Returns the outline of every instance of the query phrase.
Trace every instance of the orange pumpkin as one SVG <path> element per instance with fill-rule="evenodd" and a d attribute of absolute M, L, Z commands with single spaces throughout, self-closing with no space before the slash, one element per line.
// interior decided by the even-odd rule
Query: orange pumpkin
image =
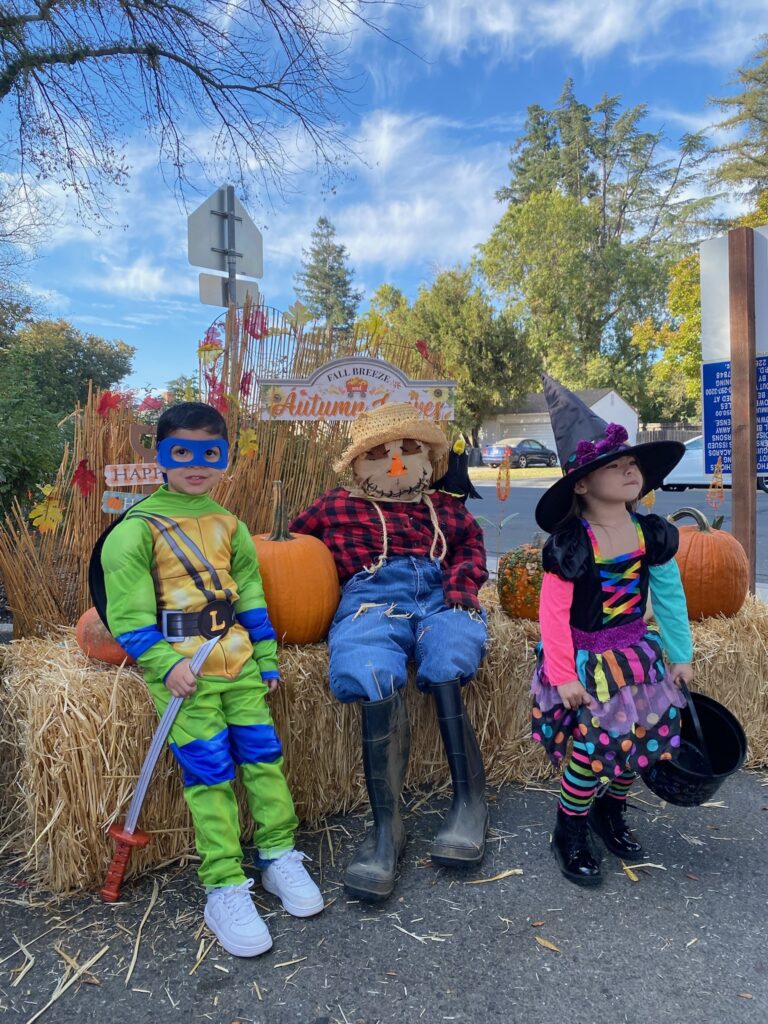
<path fill-rule="evenodd" d="M 501 607 L 510 617 L 537 620 L 539 613 L 539 603 L 543 574 L 541 548 L 535 544 L 525 544 L 506 553 L 499 560 L 497 574 L 497 586 Z"/>
<path fill-rule="evenodd" d="M 272 533 L 253 536 L 270 619 L 280 641 L 292 644 L 310 644 L 324 639 L 339 603 L 340 593 L 339 579 L 333 557 L 324 543 L 316 537 L 289 533 L 285 511 L 282 482 L 277 480 L 273 485 L 274 499 L 274 516 Z"/>
<path fill-rule="evenodd" d="M 671 514 L 668 520 L 675 522 L 684 516 L 692 516 L 697 524 L 679 527 L 679 546 L 676 558 L 680 571 L 690 619 L 695 620 L 717 615 L 732 616 L 740 610 L 748 594 L 749 582 L 749 565 L 747 556 L 739 541 L 730 533 L 712 527 L 705 516 L 696 508 L 683 508 Z"/>
<path fill-rule="evenodd" d="M 75 631 L 75 638 L 80 648 L 88 657 L 105 662 L 112 665 L 133 664 L 135 660 L 119 645 L 103 624 L 95 608 L 90 608 L 79 618 Z"/>

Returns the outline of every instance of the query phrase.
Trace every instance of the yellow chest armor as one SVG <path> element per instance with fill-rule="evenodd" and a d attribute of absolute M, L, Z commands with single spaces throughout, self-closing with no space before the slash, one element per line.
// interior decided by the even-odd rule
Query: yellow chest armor
<path fill-rule="evenodd" d="M 234 517 L 217 513 L 195 517 L 170 517 L 154 513 L 143 517 L 152 531 L 153 547 L 152 577 L 154 582 L 158 614 L 164 611 L 198 612 L 211 602 L 224 600 L 233 605 L 238 601 L 237 585 L 231 574 L 232 539 L 238 523 Z M 204 675 L 236 679 L 252 655 L 253 649 L 247 631 L 235 622 L 206 660 Z M 204 640 L 203 636 L 194 636 L 172 644 L 181 657 L 192 657 Z"/>

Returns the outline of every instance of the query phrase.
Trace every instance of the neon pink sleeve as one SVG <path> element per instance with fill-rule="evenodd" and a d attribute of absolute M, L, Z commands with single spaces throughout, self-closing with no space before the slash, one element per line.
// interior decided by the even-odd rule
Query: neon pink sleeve
<path fill-rule="evenodd" d="M 572 605 L 574 585 L 572 581 L 567 581 L 552 573 L 546 572 L 543 577 L 541 592 L 539 617 L 544 655 L 544 667 L 547 677 L 551 684 L 556 686 L 577 680 L 574 651 L 570 628 L 570 610 Z"/>

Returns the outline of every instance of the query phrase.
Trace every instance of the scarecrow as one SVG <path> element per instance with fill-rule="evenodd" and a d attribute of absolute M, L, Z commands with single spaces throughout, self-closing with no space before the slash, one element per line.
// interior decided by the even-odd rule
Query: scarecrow
<path fill-rule="evenodd" d="M 345 873 L 345 888 L 358 898 L 374 900 L 389 897 L 406 839 L 398 802 L 408 764 L 411 731 L 403 696 L 409 662 L 415 663 L 417 687 L 433 699 L 453 786 L 453 801 L 430 850 L 433 862 L 454 867 L 476 865 L 483 857 L 488 818 L 482 757 L 462 699 L 461 688 L 473 678 L 484 654 L 487 632 L 477 593 L 487 576 L 482 531 L 459 497 L 431 489 L 435 464 L 447 455 L 448 445 L 440 426 L 422 418 L 410 404 L 391 404 L 363 413 L 352 426 L 351 443 L 333 468 L 339 473 L 352 469 L 353 485 L 327 491 L 291 523 L 290 531 L 319 537 L 333 553 L 342 587 L 341 600 L 328 634 L 330 688 L 341 702 L 361 701 L 363 767 L 374 820 L 373 831 L 357 849 Z"/>

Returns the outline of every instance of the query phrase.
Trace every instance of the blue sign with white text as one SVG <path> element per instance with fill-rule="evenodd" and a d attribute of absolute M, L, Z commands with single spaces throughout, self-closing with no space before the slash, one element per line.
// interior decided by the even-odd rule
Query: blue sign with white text
<path fill-rule="evenodd" d="M 702 364 L 702 403 L 704 446 L 704 470 L 708 475 L 714 471 L 718 458 L 722 458 L 723 472 L 731 473 L 731 366 L 729 360 Z M 757 474 L 768 474 L 768 356 L 762 355 L 756 358 L 756 390 Z"/>

